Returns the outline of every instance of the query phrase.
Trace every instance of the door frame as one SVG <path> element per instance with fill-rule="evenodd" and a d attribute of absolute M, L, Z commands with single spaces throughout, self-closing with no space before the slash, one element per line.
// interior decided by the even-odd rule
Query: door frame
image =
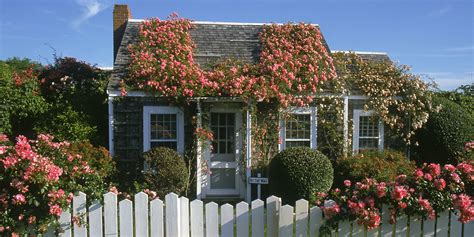
<path fill-rule="evenodd" d="M 203 197 L 210 196 L 235 196 L 244 197 L 245 191 L 245 186 L 242 179 L 241 174 L 241 169 L 240 165 L 243 153 L 243 139 L 242 118 L 242 114 L 241 107 L 236 107 L 228 104 L 222 105 L 216 105 L 211 108 L 209 112 L 209 116 L 212 113 L 234 113 L 235 115 L 235 164 L 227 167 L 230 168 L 235 168 L 235 189 L 211 189 L 210 178 L 209 172 L 205 177 L 206 181 L 202 180 L 205 187 L 203 190 Z M 228 162 L 212 162 L 214 165 L 211 164 L 211 150 L 212 144 L 208 140 L 204 150 L 204 158 L 207 164 L 208 169 L 215 168 L 227 168 L 226 166 Z M 208 125 L 209 127 L 211 122 L 209 118 Z"/>

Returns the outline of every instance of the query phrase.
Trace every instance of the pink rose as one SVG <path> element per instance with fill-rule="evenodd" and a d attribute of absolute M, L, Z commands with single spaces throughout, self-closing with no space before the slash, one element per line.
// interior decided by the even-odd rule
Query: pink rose
<path fill-rule="evenodd" d="M 438 164 L 430 163 L 432 164 L 429 164 L 427 168 L 428 168 L 429 172 L 434 176 L 436 176 L 440 175 L 441 171 L 440 165 Z"/>
<path fill-rule="evenodd" d="M 391 197 L 396 200 L 399 201 L 403 199 L 404 197 L 408 196 L 408 191 L 402 186 L 396 186 L 393 190 L 391 194 Z"/>
<path fill-rule="evenodd" d="M 424 174 L 422 170 L 420 169 L 416 169 L 415 174 L 415 176 L 419 178 L 423 177 Z"/>
<path fill-rule="evenodd" d="M 62 210 L 60 206 L 56 204 L 51 206 L 50 207 L 50 211 L 49 211 L 51 215 L 53 215 L 60 216 L 62 212 Z"/>
<path fill-rule="evenodd" d="M 449 164 L 446 164 L 444 167 L 444 169 L 450 172 L 454 172 L 456 169 L 453 165 Z"/>
<path fill-rule="evenodd" d="M 434 181 L 434 185 L 436 189 L 441 191 L 442 190 L 446 187 L 446 183 L 444 179 L 440 178 L 442 179 L 435 179 Z"/>
<path fill-rule="evenodd" d="M 13 198 L 13 204 L 18 204 L 18 205 L 26 203 L 26 199 L 24 195 L 22 194 L 16 194 Z"/>
<path fill-rule="evenodd" d="M 425 173 L 424 175 L 424 179 L 430 181 L 432 181 L 433 177 L 432 176 L 430 173 Z"/>
<path fill-rule="evenodd" d="M 351 181 L 349 180 L 344 180 L 344 186 L 349 187 L 351 186 Z"/>

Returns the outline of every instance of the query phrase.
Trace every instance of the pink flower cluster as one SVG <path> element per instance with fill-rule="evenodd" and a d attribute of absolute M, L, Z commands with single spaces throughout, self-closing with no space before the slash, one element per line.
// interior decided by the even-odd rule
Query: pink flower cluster
<path fill-rule="evenodd" d="M 337 221 L 347 219 L 355 221 L 369 229 L 377 228 L 380 224 L 380 209 L 382 205 L 388 205 L 391 211 L 391 223 L 396 222 L 397 215 L 403 214 L 419 216 L 432 219 L 436 218 L 436 213 L 451 209 L 458 209 L 459 221 L 466 223 L 474 220 L 474 208 L 472 200 L 474 180 L 474 171 L 471 164 L 461 163 L 456 166 L 448 164 L 443 167 L 437 164 L 429 164 L 413 171 L 413 175 L 400 175 L 391 183 L 379 182 L 373 179 L 366 179 L 354 184 L 349 179 L 343 182 L 344 187 L 343 191 L 337 188 L 325 193 L 316 193 L 317 206 L 327 200 L 336 202 L 329 207 L 322 207 L 326 218 L 330 221 Z"/>
<path fill-rule="evenodd" d="M 271 25 L 265 26 L 260 36 L 262 47 L 259 63 L 251 64 L 227 60 L 214 65 L 213 70 L 205 71 L 195 64 L 192 51 L 195 46 L 189 32 L 192 26 L 189 20 L 181 18 L 174 14 L 167 20 L 162 20 L 154 18 L 143 22 L 139 32 L 139 42 L 129 46 L 131 61 L 128 79 L 121 86 L 121 94 L 126 95 L 125 84 L 157 92 L 163 96 L 175 97 L 212 96 L 238 96 L 255 99 L 259 101 L 275 98 L 285 107 L 291 104 L 303 105 L 312 102 L 319 83 L 336 77 L 336 73 L 331 56 L 324 44 L 318 27 L 310 24 L 299 24 Z"/>
<path fill-rule="evenodd" d="M 42 225 L 34 227 L 39 229 L 46 228 L 49 220 L 55 220 L 62 212 L 62 208 L 70 203 L 73 195 L 70 191 L 77 191 L 74 181 L 87 178 L 83 175 L 92 175 L 95 171 L 90 168 L 87 162 L 78 155 L 69 151 L 69 142 L 54 142 L 54 137 L 42 134 L 38 135 L 38 140 L 30 140 L 23 136 L 18 136 L 15 143 L 11 143 L 6 135 L 0 133 L 0 213 L 7 213 L 0 224 L 0 235 L 3 235 L 2 231 L 15 231 L 22 226 Z M 44 213 L 44 215 L 34 215 L 30 213 Z M 69 174 L 65 178 L 64 173 Z"/>

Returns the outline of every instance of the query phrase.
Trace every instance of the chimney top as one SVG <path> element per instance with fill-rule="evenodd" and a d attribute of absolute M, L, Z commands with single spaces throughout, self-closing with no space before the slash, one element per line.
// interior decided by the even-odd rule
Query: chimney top
<path fill-rule="evenodd" d="M 131 19 L 131 12 L 127 4 L 116 4 L 114 5 L 113 16 L 113 26 L 114 30 L 113 34 L 114 50 L 114 62 L 117 55 L 118 50 L 120 46 L 127 23 L 128 20 Z"/>

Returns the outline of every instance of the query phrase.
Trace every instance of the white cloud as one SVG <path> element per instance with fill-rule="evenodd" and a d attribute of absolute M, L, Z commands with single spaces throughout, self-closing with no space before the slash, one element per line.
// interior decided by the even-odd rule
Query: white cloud
<path fill-rule="evenodd" d="M 83 12 L 81 16 L 72 22 L 72 26 L 75 28 L 79 28 L 82 23 L 93 17 L 108 7 L 108 6 L 109 5 L 102 1 L 96 0 L 75 0 L 75 2 L 83 8 Z"/>
<path fill-rule="evenodd" d="M 471 46 L 457 47 L 447 48 L 446 51 L 457 52 L 473 52 L 474 50 L 474 45 L 469 45 Z"/>

